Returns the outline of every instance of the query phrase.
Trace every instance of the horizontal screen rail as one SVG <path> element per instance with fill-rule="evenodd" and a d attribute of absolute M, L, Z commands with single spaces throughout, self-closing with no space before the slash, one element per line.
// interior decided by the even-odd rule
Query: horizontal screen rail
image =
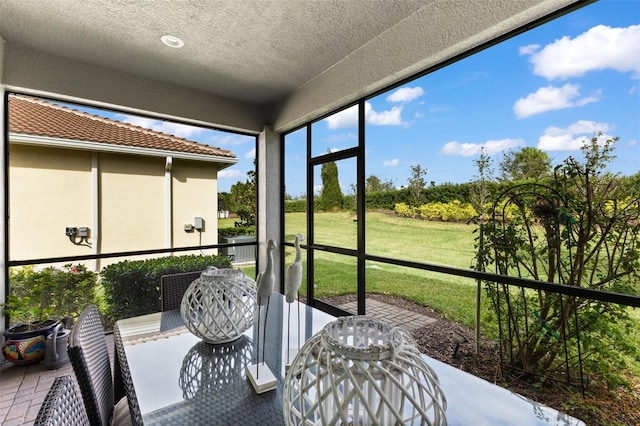
<path fill-rule="evenodd" d="M 169 253 L 223 248 L 227 247 L 254 246 L 258 244 L 254 241 L 245 242 L 207 245 L 202 245 L 185 247 L 158 249 L 131 251 L 115 252 L 100 254 L 72 256 L 55 257 L 47 258 L 20 260 L 12 260 L 8 262 L 8 266 L 22 266 L 26 265 L 50 263 L 69 262 L 84 260 L 103 259 L 107 258 L 132 256 Z"/>

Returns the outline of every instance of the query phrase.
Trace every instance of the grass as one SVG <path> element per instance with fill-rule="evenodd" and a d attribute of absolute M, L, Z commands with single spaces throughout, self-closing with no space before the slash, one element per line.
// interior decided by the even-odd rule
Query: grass
<path fill-rule="evenodd" d="M 366 212 L 366 254 L 444 265 L 461 268 L 471 268 L 475 255 L 475 226 L 455 223 L 432 222 L 401 218 L 381 212 Z M 379 293 L 402 297 L 430 307 L 448 319 L 471 328 L 475 328 L 475 316 L 477 283 L 471 279 L 376 262 L 366 262 L 366 292 Z M 355 257 L 316 251 L 315 268 L 315 298 L 357 293 L 357 265 Z M 351 213 L 340 212 L 314 214 L 316 243 L 355 249 L 357 240 L 355 216 Z M 489 339 L 498 339 L 498 326 L 495 316 L 488 307 L 490 301 L 482 288 L 480 312 L 482 334 Z M 288 213 L 285 217 L 285 241 L 293 242 L 295 234 L 306 231 L 306 215 L 302 213 Z M 636 378 L 640 372 L 640 362 L 628 354 L 623 355 L 628 363 L 623 374 Z M 630 344 L 640 345 L 640 326 L 628 335 Z M 285 247 L 285 265 L 292 264 L 294 256 L 294 248 Z M 566 403 L 568 408 L 577 407 L 584 411 L 584 402 L 581 398 Z M 629 308 L 633 317 L 640 323 L 640 309 Z M 306 292 L 306 281 L 304 277 L 301 292 Z M 303 250 L 303 263 L 306 271 L 306 258 Z"/>
<path fill-rule="evenodd" d="M 368 254 L 469 269 L 475 254 L 475 226 L 466 224 L 424 221 L 397 217 L 381 212 L 366 212 L 366 250 Z M 433 308 L 447 318 L 471 328 L 475 327 L 475 314 L 477 283 L 471 279 L 376 262 L 366 262 L 366 278 L 367 292 L 399 296 Z M 355 257 L 316 251 L 315 297 L 319 298 L 357 293 L 357 263 Z M 315 215 L 315 225 L 316 243 L 351 248 L 357 247 L 355 214 L 348 212 L 320 213 Z M 492 339 L 497 338 L 497 322 L 488 308 L 489 301 L 482 288 L 481 315 L 481 330 L 484 335 Z M 288 213 L 285 217 L 285 241 L 293 242 L 295 234 L 306 232 L 306 213 Z M 285 247 L 285 265 L 292 264 L 295 255 L 293 247 Z M 241 267 L 250 276 L 255 276 L 255 266 Z M 640 330 L 629 338 L 640 343 Z M 301 293 L 306 293 L 306 277 L 303 277 Z M 631 309 L 633 315 L 640 319 L 640 309 Z M 303 264 L 306 271 L 306 258 L 303 250 Z"/>
<path fill-rule="evenodd" d="M 473 226 L 464 224 L 422 221 L 396 217 L 382 212 L 368 212 L 366 219 L 366 253 L 374 255 L 465 268 L 469 268 L 475 255 Z M 475 327 L 476 281 L 471 279 L 376 262 L 368 262 L 366 266 L 367 292 L 399 296 L 431 307 L 447 318 L 470 327 Z M 316 252 L 315 297 L 320 298 L 355 293 L 357 288 L 356 271 L 357 265 L 355 257 L 336 254 Z M 357 247 L 355 214 L 347 212 L 319 213 L 315 215 L 315 229 L 316 243 L 351 248 Z M 296 233 L 306 230 L 306 215 L 302 213 L 288 213 L 285 219 L 286 241 L 292 241 Z M 481 307 L 481 327 L 486 335 L 495 335 L 496 326 L 490 318 L 484 298 Z M 287 247 L 284 264 L 289 264 L 293 261 L 294 249 Z M 306 292 L 306 280 L 303 279 L 302 292 Z M 306 268 L 306 258 L 302 260 Z"/>

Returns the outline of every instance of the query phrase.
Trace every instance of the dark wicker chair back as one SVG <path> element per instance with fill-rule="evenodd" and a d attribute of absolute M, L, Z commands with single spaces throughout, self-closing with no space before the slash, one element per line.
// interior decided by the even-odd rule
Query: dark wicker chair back
<path fill-rule="evenodd" d="M 195 272 L 190 272 L 166 275 L 161 276 L 161 310 L 164 311 L 179 309 L 183 295 L 190 284 L 201 275 L 202 271 L 193 271 Z"/>
<path fill-rule="evenodd" d="M 125 392 L 128 403 L 131 420 L 132 425 L 142 425 L 143 423 L 139 406 L 137 401 L 137 397 L 134 389 L 130 371 L 124 350 L 124 345 L 115 344 L 114 367 L 114 374 L 122 380 L 123 391 Z M 114 329 L 114 337 L 118 342 L 122 341 L 117 325 Z"/>
<path fill-rule="evenodd" d="M 48 392 L 34 422 L 34 426 L 85 426 L 90 422 L 82 400 L 70 375 L 64 375 L 56 378 L 53 383 Z"/>
<path fill-rule="evenodd" d="M 91 304 L 80 315 L 69 336 L 68 343 L 68 353 L 83 398 L 89 421 L 92 426 L 106 426 L 110 424 L 114 411 L 114 389 L 112 373 L 107 345 L 103 329 L 96 306 Z"/>

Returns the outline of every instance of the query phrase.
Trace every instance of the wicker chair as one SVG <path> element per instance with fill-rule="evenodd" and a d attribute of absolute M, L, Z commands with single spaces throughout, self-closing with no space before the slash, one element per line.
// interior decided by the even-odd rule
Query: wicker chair
<path fill-rule="evenodd" d="M 64 375 L 56 378 L 53 383 L 48 392 L 34 422 L 34 426 L 85 426 L 90 422 L 82 400 L 70 375 Z"/>
<path fill-rule="evenodd" d="M 133 425 L 142 425 L 143 423 L 140 410 L 137 399 L 124 349 L 122 344 L 115 344 L 114 369 L 114 375 L 122 379 L 123 392 L 126 394 L 126 398 L 129 402 L 129 409 L 131 416 L 131 421 Z M 114 328 L 114 339 L 118 342 L 122 342 L 120 335 L 119 329 L 116 324 Z"/>
<path fill-rule="evenodd" d="M 183 295 L 190 284 L 201 275 L 202 271 L 193 271 L 195 272 L 190 272 L 166 275 L 161 276 L 160 280 L 161 288 L 161 310 L 164 311 L 179 309 Z"/>
<path fill-rule="evenodd" d="M 96 306 L 90 304 L 81 314 L 71 331 L 68 342 L 68 354 L 81 392 L 88 417 L 90 426 L 124 425 L 131 424 L 131 418 L 126 397 L 114 404 L 114 388 L 111 368 L 106 340 Z"/>

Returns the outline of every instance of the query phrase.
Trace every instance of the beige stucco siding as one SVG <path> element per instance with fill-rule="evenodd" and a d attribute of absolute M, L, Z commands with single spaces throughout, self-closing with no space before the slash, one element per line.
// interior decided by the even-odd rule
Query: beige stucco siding
<path fill-rule="evenodd" d="M 91 254 L 91 248 L 73 245 L 65 234 L 65 228 L 71 226 L 78 227 L 82 226 L 91 227 L 92 217 L 91 152 L 66 150 L 11 144 L 10 148 L 9 163 L 9 223 L 10 233 L 9 256 L 11 260 L 17 260 L 50 257 Z"/>
<path fill-rule="evenodd" d="M 213 163 L 178 159 L 173 160 L 167 177 L 166 158 L 91 151 L 10 144 L 10 230 L 9 251 L 11 260 L 20 260 L 120 252 L 217 244 L 217 165 Z M 65 227 L 90 227 L 90 246 L 73 244 L 65 234 Z M 100 269 L 108 264 L 126 259 L 118 257 L 84 262 L 88 267 Z M 203 217 L 205 225 L 203 231 L 184 232 L 185 223 L 194 225 L 194 217 Z M 160 256 L 160 255 L 127 256 L 128 261 Z M 216 254 L 217 250 L 196 250 L 191 253 Z M 190 252 L 175 252 L 182 255 Z"/>
<path fill-rule="evenodd" d="M 173 216 L 172 228 L 174 245 L 176 247 L 217 244 L 217 166 L 212 163 L 207 163 L 184 160 L 174 160 L 172 170 Z M 184 232 L 184 224 L 194 224 L 194 217 L 203 217 L 205 224 L 204 230 L 200 234 L 198 231 Z M 205 254 L 213 254 L 217 251 L 209 250 Z"/>
<path fill-rule="evenodd" d="M 101 153 L 99 157 L 100 195 L 100 253 L 163 248 L 164 244 L 164 159 L 139 156 Z"/>

